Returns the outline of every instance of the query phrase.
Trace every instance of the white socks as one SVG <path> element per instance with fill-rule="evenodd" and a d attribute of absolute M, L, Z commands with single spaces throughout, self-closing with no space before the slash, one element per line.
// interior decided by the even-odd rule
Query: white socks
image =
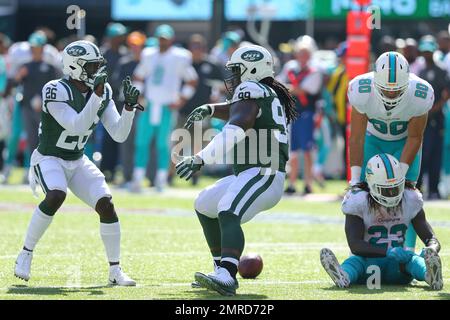
<path fill-rule="evenodd" d="M 158 169 L 156 173 L 155 182 L 155 186 L 158 188 L 162 188 L 166 187 L 167 183 L 168 175 L 168 170 Z"/>
<path fill-rule="evenodd" d="M 120 258 L 120 243 L 121 237 L 120 222 L 110 223 L 111 224 L 104 223 L 100 223 L 100 232 L 105 248 L 107 256 L 109 262 L 119 262 Z"/>
<path fill-rule="evenodd" d="M 39 207 L 36 207 L 29 224 L 25 239 L 24 246 L 25 247 L 30 250 L 34 250 L 35 246 L 49 226 L 53 219 L 53 216 L 47 215 L 40 210 Z"/>
<path fill-rule="evenodd" d="M 136 183 L 140 183 L 144 180 L 146 171 L 145 168 L 143 168 L 135 167 L 133 173 L 133 181 Z"/>

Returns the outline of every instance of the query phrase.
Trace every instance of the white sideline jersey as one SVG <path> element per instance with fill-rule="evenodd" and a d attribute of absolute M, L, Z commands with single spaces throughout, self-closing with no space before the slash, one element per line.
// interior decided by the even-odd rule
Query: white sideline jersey
<path fill-rule="evenodd" d="M 348 88 L 348 99 L 350 104 L 360 113 L 367 115 L 369 121 L 367 125 L 367 131 L 371 134 L 383 140 L 391 141 L 400 140 L 406 137 L 408 133 L 407 127 L 411 118 L 423 115 L 429 111 L 433 105 L 434 101 L 434 91 L 431 85 L 426 81 L 411 73 L 409 76 L 409 85 L 402 99 L 399 104 L 390 110 L 386 110 L 382 101 L 377 96 L 375 92 L 376 88 L 374 82 L 374 73 L 370 72 L 358 76 L 351 81 Z"/>
<path fill-rule="evenodd" d="M 158 48 L 148 48 L 143 51 L 141 55 L 141 60 L 134 72 L 135 77 L 144 79 L 145 83 L 144 94 L 147 99 L 157 104 L 165 105 L 173 103 L 177 101 L 179 97 L 182 82 L 194 80 L 198 78 L 195 70 L 192 65 L 192 55 L 188 50 L 172 46 L 166 52 L 161 53 Z"/>
<path fill-rule="evenodd" d="M 414 219 L 423 206 L 423 200 L 422 195 L 419 191 L 410 189 L 405 189 L 402 200 L 401 205 L 393 212 L 388 213 L 385 207 L 379 206 L 380 210 L 376 212 L 370 208 L 368 199 L 369 193 L 362 190 L 351 190 L 347 192 L 342 203 L 341 209 L 344 214 L 357 216 L 363 219 L 365 228 L 364 236 L 364 240 L 376 246 L 389 247 L 403 247 L 407 228 L 413 218 Z"/>
<path fill-rule="evenodd" d="M 26 41 L 15 43 L 9 48 L 7 55 L 8 73 L 8 78 L 14 78 L 17 72 L 21 66 L 27 63 L 32 61 L 32 56 L 30 44 Z M 43 61 L 53 66 L 58 70 L 62 70 L 62 59 L 60 54 L 57 49 L 53 46 L 49 44 L 45 44 L 43 51 Z"/>

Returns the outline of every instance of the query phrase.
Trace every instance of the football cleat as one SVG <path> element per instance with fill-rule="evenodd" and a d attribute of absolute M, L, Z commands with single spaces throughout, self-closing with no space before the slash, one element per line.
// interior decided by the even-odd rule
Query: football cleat
<path fill-rule="evenodd" d="M 442 290 L 443 286 L 442 267 L 441 260 L 438 254 L 434 249 L 430 248 L 425 248 L 423 251 L 426 266 L 427 272 L 426 270 L 425 280 L 428 285 L 434 290 Z"/>
<path fill-rule="evenodd" d="M 110 267 L 109 282 L 111 285 L 126 286 L 136 286 L 136 282 L 132 279 L 126 274 L 124 273 L 119 265 L 115 265 Z"/>
<path fill-rule="evenodd" d="M 237 279 L 233 279 L 227 269 L 220 267 L 218 267 L 214 272 L 207 275 L 199 272 L 195 272 L 195 279 L 200 285 L 200 286 L 217 292 L 222 295 L 227 296 L 234 296 L 236 293 L 236 289 L 239 287 Z"/>
<path fill-rule="evenodd" d="M 191 288 L 196 289 L 203 288 L 201 284 L 198 281 L 194 280 L 191 284 Z M 216 262 L 216 261 L 213 262 L 214 272 L 212 272 L 208 273 L 208 276 L 214 273 L 217 269 L 219 267 L 217 263 Z"/>
<path fill-rule="evenodd" d="M 15 263 L 15 268 L 14 272 L 15 276 L 23 280 L 28 281 L 30 278 L 31 263 L 32 261 L 33 253 L 29 251 L 23 250 L 19 253 Z"/>
<path fill-rule="evenodd" d="M 343 270 L 333 252 L 329 249 L 323 248 L 320 253 L 320 257 L 321 263 L 323 267 L 328 274 L 336 285 L 340 288 L 345 288 L 350 286 L 350 280 L 347 273 Z"/>

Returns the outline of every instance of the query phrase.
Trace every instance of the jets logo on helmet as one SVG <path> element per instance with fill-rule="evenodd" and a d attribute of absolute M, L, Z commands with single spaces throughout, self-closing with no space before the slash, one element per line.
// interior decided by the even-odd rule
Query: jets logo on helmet
<path fill-rule="evenodd" d="M 398 105 L 403 98 L 409 84 L 409 65 L 404 56 L 397 52 L 387 52 L 380 55 L 375 64 L 374 79 L 376 90 L 375 90 L 377 97 L 381 99 L 383 103 L 388 110 Z"/>
<path fill-rule="evenodd" d="M 76 57 L 81 56 L 86 54 L 86 50 L 82 46 L 76 45 L 67 49 L 67 53 L 72 56 Z"/>
<path fill-rule="evenodd" d="M 233 95 L 235 89 L 241 82 L 250 81 L 258 82 L 267 77 L 273 77 L 274 72 L 273 69 L 273 58 L 269 51 L 263 47 L 255 45 L 248 46 L 244 46 L 237 49 L 232 55 L 226 65 L 226 69 L 230 71 L 232 75 L 225 79 L 225 85 L 230 95 Z"/>
<path fill-rule="evenodd" d="M 400 202 L 403 195 L 405 182 L 405 178 L 399 162 L 395 157 L 389 154 L 378 154 L 370 159 L 367 164 L 365 174 L 366 178 L 372 198 L 380 204 L 386 207 L 396 207 Z"/>
<path fill-rule="evenodd" d="M 263 59 L 263 56 L 261 52 L 253 50 L 249 50 L 249 51 L 244 52 L 241 56 L 242 59 L 249 62 L 255 62 L 260 60 Z"/>

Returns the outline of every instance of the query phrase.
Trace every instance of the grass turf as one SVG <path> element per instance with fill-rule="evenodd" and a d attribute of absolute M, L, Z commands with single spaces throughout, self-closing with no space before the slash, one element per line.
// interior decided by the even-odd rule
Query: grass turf
<path fill-rule="evenodd" d="M 71 194 L 35 250 L 30 281 L 25 283 L 13 276 L 14 261 L 21 247 L 33 208 L 40 201 L 33 198 L 27 188 L 14 186 L 0 188 L 0 299 L 240 299 L 449 299 L 450 274 L 449 259 L 450 250 L 447 246 L 450 242 L 450 203 L 426 203 L 427 215 L 443 246 L 441 253 L 445 283 L 444 290 L 437 292 L 431 291 L 423 281 L 406 286 L 383 286 L 378 290 L 369 290 L 364 286 L 357 286 L 347 289 L 335 288 L 319 262 L 319 252 L 322 247 L 330 247 L 341 261 L 348 256 L 349 250 L 346 244 L 339 201 L 320 201 L 294 197 L 284 198 L 274 209 L 243 226 L 246 237 L 245 253 L 257 251 L 264 259 L 264 270 L 256 280 L 246 280 L 239 278 L 240 286 L 237 297 L 227 298 L 203 289 L 191 289 L 190 284 L 196 271 L 209 272 L 212 264 L 200 226 L 192 210 L 195 193 L 212 179 L 206 179 L 199 187 L 187 189 L 185 183 L 177 182 L 177 187 L 163 194 L 149 193 L 134 195 L 113 188 L 114 201 L 119 214 L 122 228 L 122 265 L 125 271 L 139 283 L 136 288 L 108 287 L 107 283 L 108 265 L 99 233 L 98 216 Z M 330 182 L 325 192 L 341 193 L 345 186 L 344 182 Z"/>

